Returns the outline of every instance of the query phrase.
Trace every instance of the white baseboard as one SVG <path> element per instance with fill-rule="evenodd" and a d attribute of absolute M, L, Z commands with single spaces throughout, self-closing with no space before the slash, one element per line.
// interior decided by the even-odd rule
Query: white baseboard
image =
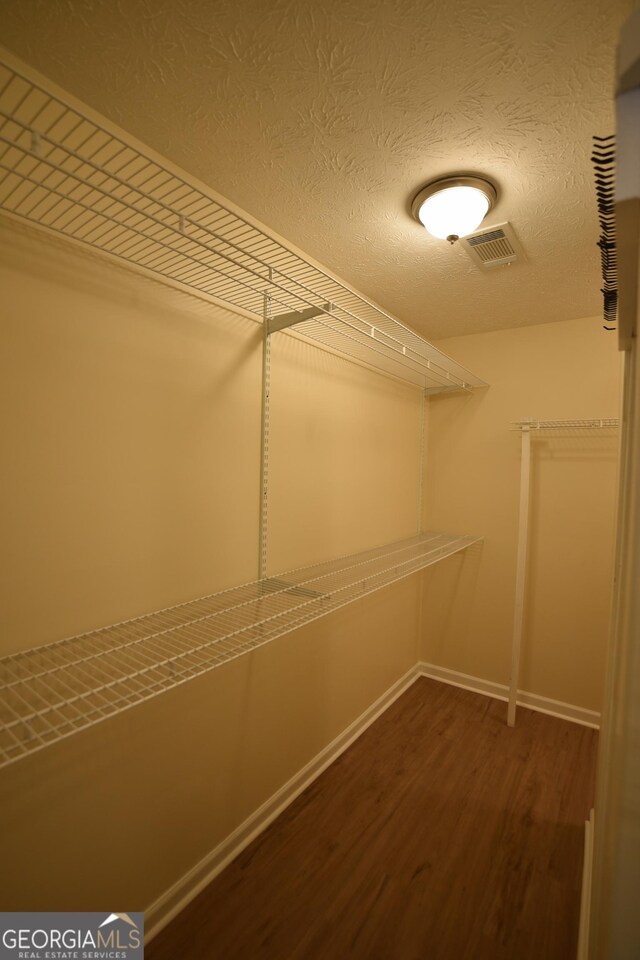
<path fill-rule="evenodd" d="M 600 713 L 525 691 L 518 691 L 517 702 L 519 706 L 598 729 L 600 724 Z M 508 686 L 479 678 L 425 662 L 419 662 L 418 667 L 420 675 L 508 702 Z"/>
<path fill-rule="evenodd" d="M 420 672 L 417 664 L 395 683 L 336 738 L 204 858 L 145 910 L 145 942 L 149 942 L 192 900 L 305 789 L 338 757 L 400 696 L 419 678 Z"/>

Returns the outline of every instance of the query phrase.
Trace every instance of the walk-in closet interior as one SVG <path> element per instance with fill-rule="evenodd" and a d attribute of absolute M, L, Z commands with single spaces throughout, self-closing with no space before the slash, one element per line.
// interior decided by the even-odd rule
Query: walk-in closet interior
<path fill-rule="evenodd" d="M 0 639 L 0 910 L 5 918 L 104 911 L 111 926 L 143 928 L 148 958 L 320 958 L 626 960 L 640 955 L 640 930 L 629 890 L 638 889 L 637 705 L 635 328 L 638 291 L 640 20 L 632 0 L 386 3 L 131 0 L 5 0 L 0 8 L 0 201 L 2 497 L 2 629 Z M 432 235 L 427 210 L 453 178 L 456 191 L 478 188 L 485 204 L 477 224 Z"/>

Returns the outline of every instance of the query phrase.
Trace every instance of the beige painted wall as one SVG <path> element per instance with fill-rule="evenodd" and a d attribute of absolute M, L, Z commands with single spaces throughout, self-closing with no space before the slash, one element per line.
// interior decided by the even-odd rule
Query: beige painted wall
<path fill-rule="evenodd" d="M 442 341 L 437 345 L 491 384 L 489 388 L 469 396 L 434 397 L 430 402 L 425 487 L 425 527 L 486 536 L 480 556 L 464 557 L 426 572 L 424 584 L 424 628 L 421 644 L 422 660 L 495 682 L 508 683 L 513 620 L 519 491 L 520 437 L 510 429 L 512 420 L 528 417 L 543 419 L 607 417 L 619 416 L 620 362 L 614 335 L 605 333 L 598 317 L 508 330 Z M 601 706 L 610 601 L 618 440 L 613 434 L 575 432 L 533 441 L 529 560 L 520 689 L 597 711 Z"/>
<path fill-rule="evenodd" d="M 268 572 L 273 573 L 376 546 L 417 534 L 420 460 L 420 391 L 383 376 L 372 375 L 368 370 L 302 342 L 298 337 L 272 337 L 272 370 L 269 487 Z"/>
<path fill-rule="evenodd" d="M 2 654 L 75 634 L 250 579 L 256 576 L 260 433 L 259 382 L 261 367 L 258 324 L 117 268 L 105 267 L 63 245 L 34 239 L 34 234 L 12 224 L 0 233 L 2 348 L 0 355 L 0 429 L 3 437 L 2 556 Z"/>
<path fill-rule="evenodd" d="M 1 656 L 250 579 L 257 575 L 260 423 L 261 329 L 254 322 L 5 222 L 0 231 L 2 315 L 1 425 L 5 458 L 1 512 L 3 551 Z M 4 909 L 102 909 L 107 902 L 143 910 L 203 857 L 417 662 L 418 578 L 411 578 L 289 635 L 184 686 L 0 771 L 2 842 L 0 901 Z M 271 572 L 413 534 L 417 517 L 419 394 L 283 334 L 274 344 L 269 562 Z"/>

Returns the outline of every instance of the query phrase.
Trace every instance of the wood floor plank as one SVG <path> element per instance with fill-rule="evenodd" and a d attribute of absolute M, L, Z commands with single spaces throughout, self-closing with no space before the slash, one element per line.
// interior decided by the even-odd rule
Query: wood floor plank
<path fill-rule="evenodd" d="M 422 677 L 146 948 L 147 960 L 323 960 L 328 957 L 362 960 L 567 960 L 576 953 L 584 825 L 593 802 L 597 734 L 594 730 L 527 710 L 519 710 L 515 729 L 505 726 L 505 704 Z"/>

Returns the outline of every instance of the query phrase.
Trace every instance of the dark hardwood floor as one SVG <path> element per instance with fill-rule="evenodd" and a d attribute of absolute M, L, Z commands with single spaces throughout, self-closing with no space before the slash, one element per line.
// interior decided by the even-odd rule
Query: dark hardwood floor
<path fill-rule="evenodd" d="M 502 702 L 421 678 L 166 928 L 145 948 L 147 960 L 340 960 L 573 960 L 576 951 L 584 828 L 593 800 L 597 731 L 520 708 L 515 730 L 505 726 L 506 706 Z"/>

